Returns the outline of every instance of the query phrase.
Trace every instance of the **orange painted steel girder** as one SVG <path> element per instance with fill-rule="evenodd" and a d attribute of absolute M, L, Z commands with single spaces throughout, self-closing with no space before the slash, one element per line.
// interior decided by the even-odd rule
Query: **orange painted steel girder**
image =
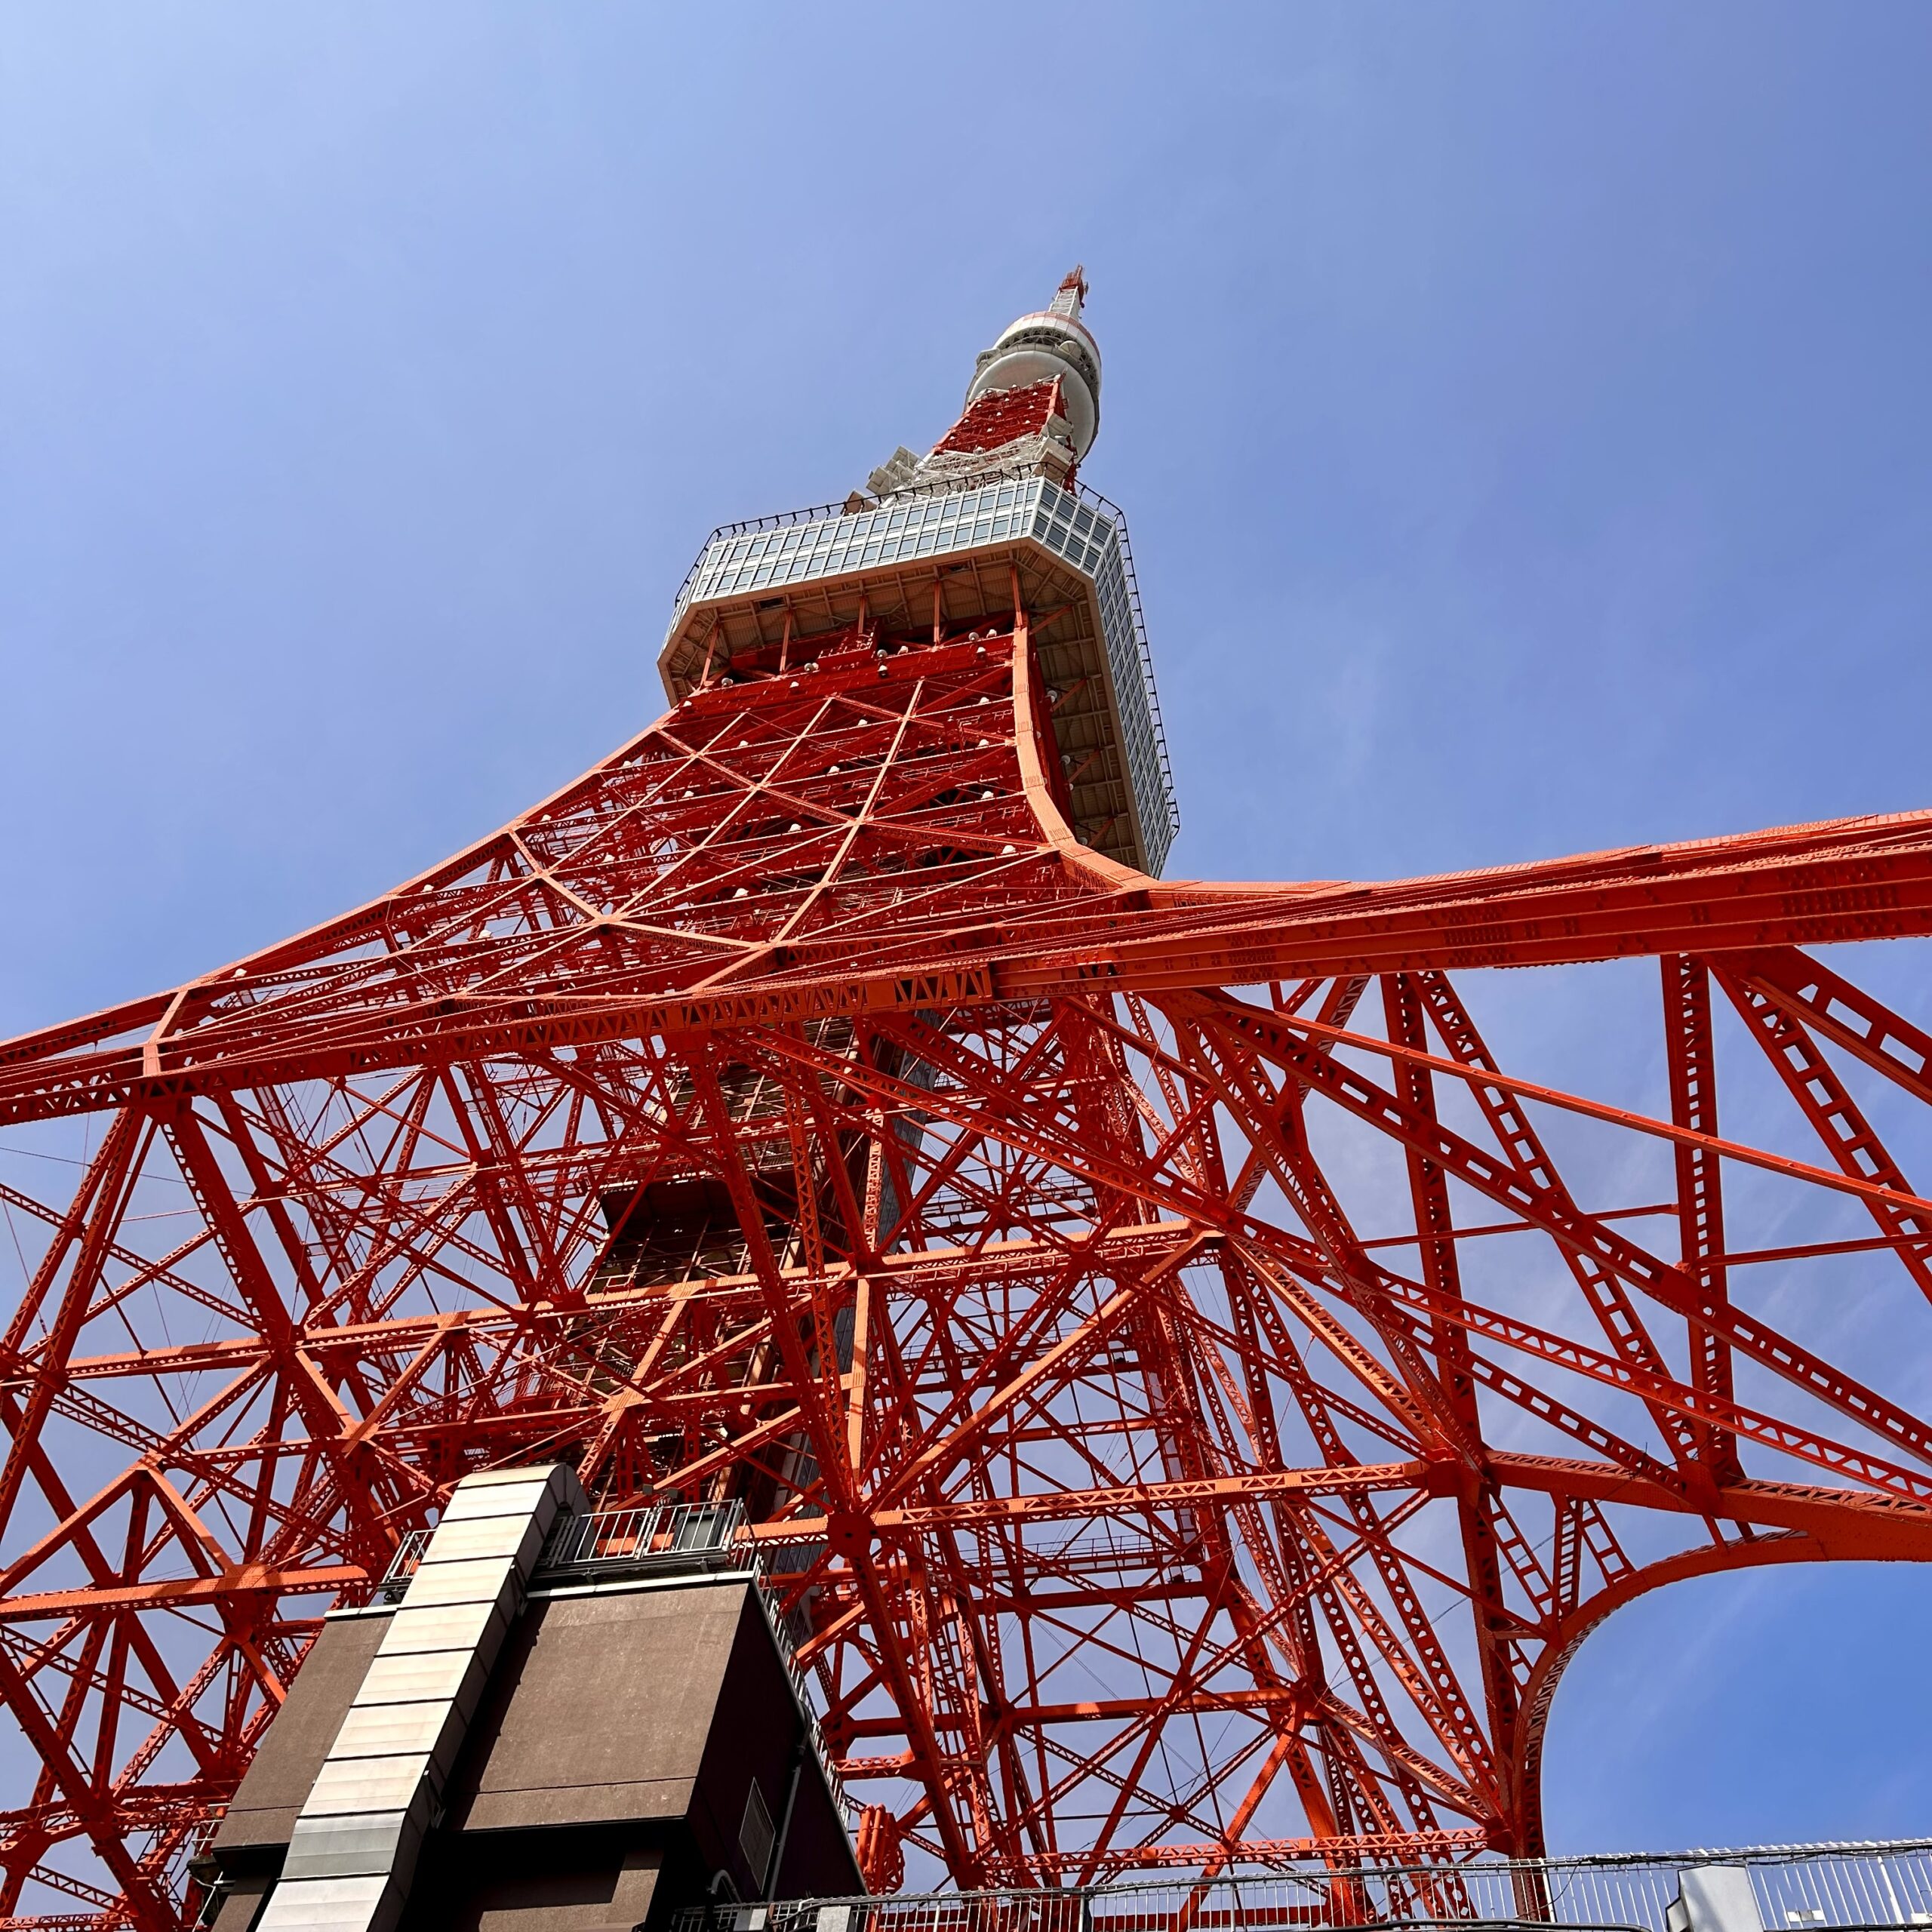
<path fill-rule="evenodd" d="M 0 1049 L 0 1110 L 17 1149 L 85 1148 L 69 1194 L 4 1190 L 26 1280 L 3 1342 L 0 1696 L 38 1763 L 5 1820 L 0 1918 L 175 1925 L 196 1903 L 186 1857 L 237 1780 L 331 1598 L 370 1579 L 471 1469 L 566 1455 L 600 1500 L 743 1498 L 855 1796 L 872 1881 L 940 1865 L 961 1884 L 1080 1884 L 1133 1870 L 1540 1849 L 1539 1753 L 1562 1666 L 1607 1611 L 1667 1580 L 1746 1564 L 1932 1555 L 1932 1425 L 1840 1358 L 1798 1270 L 1856 1268 L 1896 1295 L 1891 1334 L 1927 1317 L 1932 1224 L 1879 1130 L 1932 1098 L 1932 1038 L 1798 949 L 1932 926 L 1932 814 L 1863 820 L 1379 886 L 1161 884 L 1077 845 L 1047 779 L 1060 765 L 1023 616 L 1006 634 L 940 642 L 848 634 L 780 675 L 709 683 L 597 769 L 488 841 L 357 913 L 189 986 Z M 1660 956 L 1667 1118 L 1506 1072 L 1449 972 Z M 1727 1006 L 1743 1023 L 1725 1048 L 1789 1087 L 1791 1146 L 1721 1137 L 1715 1026 Z M 1775 1247 L 1740 1235 L 1748 1214 L 1782 1230 Z"/>

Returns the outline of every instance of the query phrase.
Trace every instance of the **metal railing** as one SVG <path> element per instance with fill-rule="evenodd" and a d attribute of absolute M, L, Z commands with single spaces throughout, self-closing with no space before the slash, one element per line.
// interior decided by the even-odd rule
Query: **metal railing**
<path fill-rule="evenodd" d="M 779 1609 L 777 1598 L 761 1564 L 756 1567 L 756 1597 L 774 1640 L 775 1648 L 792 1690 L 794 1700 L 831 1796 L 841 1814 L 850 1822 L 856 1817 L 823 1737 L 819 1713 L 805 1675 L 796 1660 L 792 1635 Z"/>
<path fill-rule="evenodd" d="M 929 478 L 911 483 L 881 499 L 866 498 L 864 512 L 848 509 L 845 502 L 829 503 L 744 519 L 715 527 L 701 545 L 674 598 L 674 618 L 685 610 L 704 561 L 713 545 L 723 540 L 801 524 L 827 521 L 848 515 L 868 513 L 894 502 L 949 494 L 1003 481 L 1022 483 L 1040 479 L 1038 469 L 1025 465 L 1001 465 L 974 472 L 971 478 Z M 1117 518 L 1121 513 L 1109 501 L 1078 480 L 1066 494 Z"/>
<path fill-rule="evenodd" d="M 743 1505 L 736 1500 L 715 1504 L 643 1506 L 561 1517 L 538 1560 L 536 1582 L 554 1582 L 564 1573 L 584 1574 L 702 1573 L 749 1562 L 747 1552 L 734 1548 L 744 1524 Z"/>
<path fill-rule="evenodd" d="M 427 1547 L 432 1532 L 426 1528 L 408 1532 L 401 1540 L 383 1576 L 369 1592 L 369 1601 L 373 1604 L 399 1604 Z"/>
<path fill-rule="evenodd" d="M 1932 1924 L 1932 1840 L 1522 1861 L 1480 1858 L 1466 1863 L 1329 1868 L 1318 1863 L 1261 1875 L 1069 1888 L 784 1901 L 758 1906 L 719 1904 L 688 1908 L 673 1915 L 669 1932 L 1272 1932 L 1272 1928 L 1401 1928 L 1564 1927 L 1570 1932 L 1677 1932 L 1681 1874 L 1695 1867 L 1737 1866 L 1746 1872 L 1764 1932 L 1858 1932 Z"/>

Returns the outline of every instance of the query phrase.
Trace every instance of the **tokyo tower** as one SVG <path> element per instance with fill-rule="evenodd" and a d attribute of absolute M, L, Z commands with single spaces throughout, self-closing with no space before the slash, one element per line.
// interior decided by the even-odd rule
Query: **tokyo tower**
<path fill-rule="evenodd" d="M 1100 425 L 1102 372 L 1078 270 L 979 358 L 959 420 L 926 455 L 901 450 L 843 504 L 719 530 L 679 590 L 661 654 L 664 716 L 500 831 L 347 915 L 189 983 L 0 1048 L 8 1289 L 0 1391 L 0 1697 L 11 1732 L 0 1859 L 4 1927 L 178 1927 L 198 1909 L 189 1860 L 242 1775 L 331 1604 L 368 1591 L 468 1474 L 564 1461 L 595 1504 L 734 1503 L 784 1613 L 855 1815 L 868 1883 L 1066 1887 L 1155 1869 L 1214 1875 L 1293 1860 L 1540 1850 L 1540 1764 L 1552 1696 L 1583 1638 L 1615 1608 L 1673 1580 L 1752 1564 L 1932 1556 L 1932 1427 L 1912 1396 L 1932 1317 L 1932 1211 L 1898 1164 L 1932 1097 L 1932 1032 L 1860 989 L 1841 946 L 1932 931 L 1932 814 L 1859 819 L 1390 883 L 1201 884 L 1159 877 L 1177 822 L 1124 521 L 1079 478 Z M 1539 968 L 1567 968 L 1648 1108 L 1573 1092 L 1500 1049 Z"/>

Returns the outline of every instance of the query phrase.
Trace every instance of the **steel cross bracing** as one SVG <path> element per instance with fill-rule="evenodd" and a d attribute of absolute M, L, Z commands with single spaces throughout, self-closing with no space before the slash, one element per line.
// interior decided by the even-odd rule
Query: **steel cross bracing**
<path fill-rule="evenodd" d="M 1914 1395 L 1932 1279 L 1932 1208 L 1906 1178 L 1932 1098 L 1932 1038 L 1801 949 L 1924 933 L 1932 921 L 1932 814 L 1845 822 L 1379 886 L 1161 884 L 1088 853 L 1065 829 L 1051 711 L 1020 611 L 996 635 L 818 638 L 780 675 L 713 680 L 600 767 L 494 837 L 355 914 L 215 974 L 0 1051 L 8 1248 L 21 1272 L 0 1374 L 0 1693 L 16 1731 L 0 1909 L 8 1924 L 178 1924 L 197 1908 L 186 1860 L 242 1772 L 329 1601 L 365 1584 L 469 1469 L 568 1456 L 600 1503 L 740 1499 L 790 1617 L 875 1884 L 1085 1884 L 1125 1872 L 1540 1851 L 1538 1760 L 1563 1665 L 1607 1611 L 1669 1580 L 1750 1564 L 1932 1555 L 1932 1429 Z M 1610 961 L 1601 1024 L 1626 1023 L 1631 974 L 1650 976 L 1628 1094 L 1595 1100 L 1513 1070 L 1499 1045 L 1523 981 L 1469 970 Z"/>

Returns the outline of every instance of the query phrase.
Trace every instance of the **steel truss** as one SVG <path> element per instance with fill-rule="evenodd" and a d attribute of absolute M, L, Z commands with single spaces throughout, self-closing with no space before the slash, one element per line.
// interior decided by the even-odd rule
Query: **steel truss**
<path fill-rule="evenodd" d="M 933 641 L 848 633 L 775 675 L 712 681 L 598 768 L 495 836 L 352 915 L 202 980 L 0 1051 L 5 1144 L 74 1185 L 5 1189 L 23 1283 L 1 1346 L 0 1696 L 32 1759 L 0 1842 L 8 1925 L 178 1924 L 197 1907 L 186 1859 L 241 1775 L 329 1601 L 365 1586 L 471 1469 L 566 1456 L 601 1503 L 742 1500 L 855 1796 L 869 1880 L 1085 1886 L 1119 1874 L 1540 1852 L 1539 1754 L 1563 1666 L 1607 1612 L 1666 1581 L 1752 1564 L 1932 1555 L 1932 1426 L 1890 1387 L 1932 1282 L 1932 1214 L 1879 1136 L 1932 1100 L 1932 1038 L 1798 949 L 1925 932 L 1932 921 L 1932 814 L 1851 821 L 1380 886 L 1161 884 L 1091 854 L 1066 830 L 1051 712 L 1020 612 L 1004 632 Z M 1507 1071 L 1451 974 L 1632 958 L 1660 962 L 1663 1041 L 1633 1044 L 1669 1113 L 1576 1095 Z M 1844 1358 L 1844 1284 L 1889 1301 L 1879 1367 Z M 1732 1140 L 1718 1127 L 1720 1046 L 1764 1133 Z"/>

